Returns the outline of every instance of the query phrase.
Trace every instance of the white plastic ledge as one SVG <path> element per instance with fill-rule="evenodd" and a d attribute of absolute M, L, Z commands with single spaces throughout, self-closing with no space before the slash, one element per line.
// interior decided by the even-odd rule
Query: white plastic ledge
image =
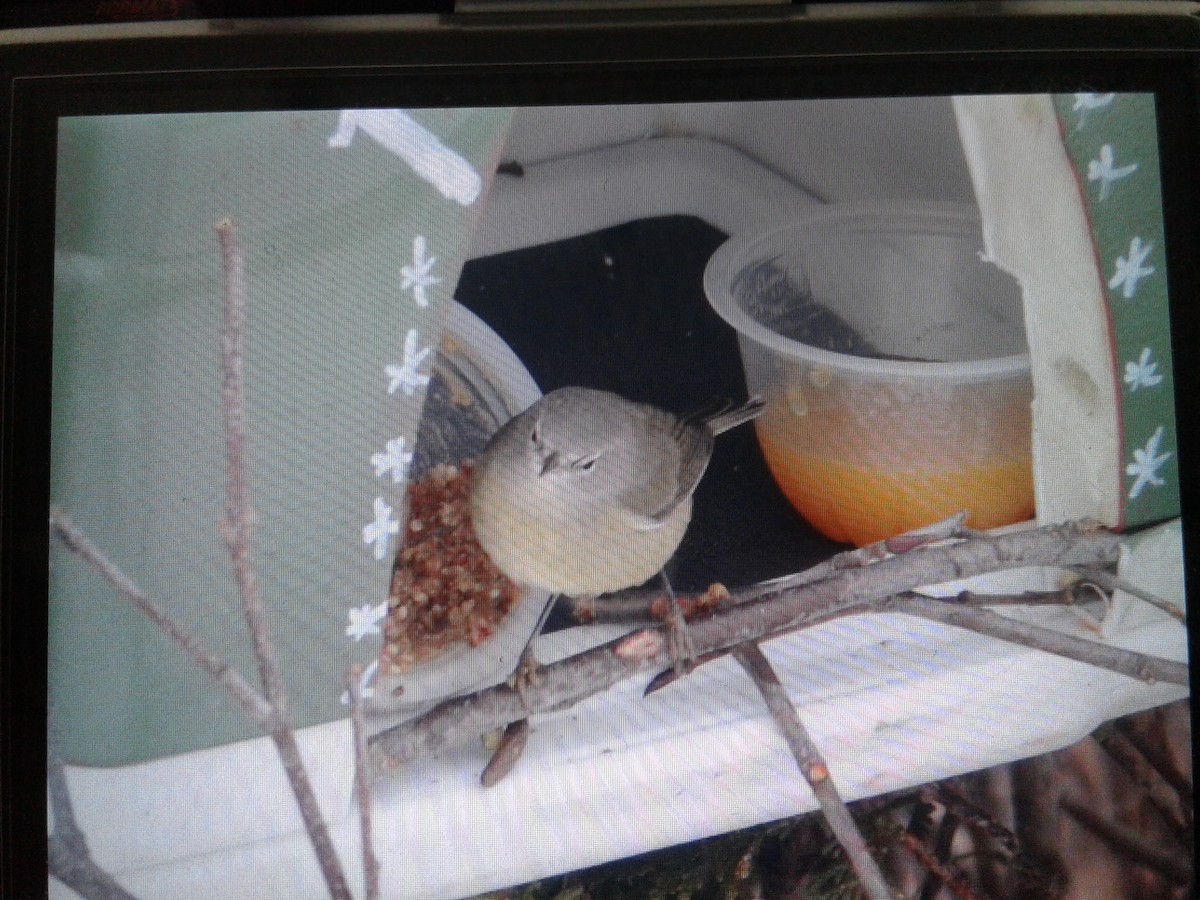
<path fill-rule="evenodd" d="M 730 235 L 763 230 L 786 223 L 819 200 L 801 187 L 729 145 L 702 137 L 652 137 L 526 165 L 522 176 L 498 175 L 486 204 L 486 213 L 471 244 L 470 257 L 485 256 L 581 235 L 645 217 L 649 209 L 656 215 L 693 215 Z"/>

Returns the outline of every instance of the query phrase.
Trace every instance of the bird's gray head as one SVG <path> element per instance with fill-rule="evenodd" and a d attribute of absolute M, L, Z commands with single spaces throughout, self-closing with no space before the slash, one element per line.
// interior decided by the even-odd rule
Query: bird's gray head
<path fill-rule="evenodd" d="M 597 416 L 600 411 L 587 395 L 556 392 L 543 399 L 531 420 L 528 431 L 529 453 L 533 468 L 539 478 L 578 478 L 590 474 L 604 453 L 603 443 L 595 433 Z"/>

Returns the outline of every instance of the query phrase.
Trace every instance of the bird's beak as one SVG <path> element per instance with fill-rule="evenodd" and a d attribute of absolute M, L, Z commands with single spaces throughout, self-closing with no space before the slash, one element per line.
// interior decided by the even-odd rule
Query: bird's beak
<path fill-rule="evenodd" d="M 539 477 L 546 475 L 550 471 L 558 467 L 560 459 L 558 452 L 552 452 L 543 457 L 541 467 L 539 473 Z"/>

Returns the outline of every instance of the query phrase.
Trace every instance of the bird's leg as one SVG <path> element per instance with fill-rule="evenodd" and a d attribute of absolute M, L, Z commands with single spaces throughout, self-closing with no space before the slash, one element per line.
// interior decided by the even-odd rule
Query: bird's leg
<path fill-rule="evenodd" d="M 528 691 L 538 683 L 540 665 L 535 656 L 533 646 L 535 641 L 540 635 L 560 595 L 552 595 L 546 604 L 531 635 L 522 651 L 516 667 L 508 680 L 508 684 L 516 690 L 527 710 L 530 706 Z"/>
<path fill-rule="evenodd" d="M 664 568 L 660 573 L 662 583 L 669 601 L 669 611 L 666 622 L 673 668 L 677 677 L 687 674 L 695 667 L 697 655 L 690 631 Z"/>
<path fill-rule="evenodd" d="M 481 776 L 481 783 L 486 788 L 492 787 L 505 777 L 515 766 L 524 748 L 529 731 L 529 719 L 525 717 L 509 723 L 500 733 L 497 745 Z M 533 631 L 521 653 L 516 666 L 506 683 L 516 691 L 527 713 L 532 709 L 528 691 L 538 683 L 540 665 L 535 657 L 533 647 L 535 641 L 542 631 L 559 595 L 552 595 L 545 605 Z"/>

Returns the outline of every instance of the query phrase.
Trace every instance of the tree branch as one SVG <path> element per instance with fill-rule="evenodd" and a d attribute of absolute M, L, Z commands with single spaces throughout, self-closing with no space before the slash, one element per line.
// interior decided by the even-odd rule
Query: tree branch
<path fill-rule="evenodd" d="M 1176 604 L 1139 587 L 1116 575 L 1102 570 L 1098 571 L 1084 571 L 1076 567 L 1075 571 L 1082 576 L 1085 580 L 1093 582 L 1108 591 L 1120 590 L 1133 596 L 1159 609 L 1181 622 L 1186 621 L 1185 612 Z"/>
<path fill-rule="evenodd" d="M 756 643 L 750 642 L 733 649 L 734 657 L 753 680 L 774 720 L 782 733 L 803 776 L 811 788 L 830 827 L 846 855 L 863 889 L 871 900 L 891 900 L 893 893 L 866 845 L 865 840 L 840 796 L 819 750 L 809 736 L 770 663 Z"/>
<path fill-rule="evenodd" d="M 953 581 L 1002 569 L 1034 566 L 1106 565 L 1116 561 L 1120 546 L 1119 537 L 1091 523 L 1070 523 L 995 535 L 976 535 L 956 543 L 923 547 L 859 568 L 841 571 L 818 582 L 780 589 L 771 583 L 737 591 L 734 597 L 738 602 L 689 627 L 699 656 L 795 630 L 831 615 L 864 609 L 873 603 L 924 585 Z M 444 702 L 423 715 L 380 732 L 369 740 L 373 764 L 378 771 L 475 737 L 529 715 L 564 708 L 596 694 L 629 677 L 669 668 L 671 660 L 666 641 L 659 628 L 645 628 L 540 669 L 538 686 L 526 690 L 523 698 L 506 684 Z"/>
<path fill-rule="evenodd" d="M 1069 797 L 1062 797 L 1059 804 L 1086 828 L 1120 853 L 1179 884 L 1190 884 L 1194 869 L 1182 859 L 1182 851 L 1170 852 L 1150 843 L 1129 829 L 1100 815 L 1093 810 Z"/>
<path fill-rule="evenodd" d="M 1076 637 L 1051 629 L 1016 620 L 982 608 L 970 608 L 909 593 L 875 603 L 879 611 L 893 611 L 947 624 L 1083 662 L 1136 678 L 1147 683 L 1164 682 L 1186 686 L 1189 682 L 1189 668 L 1187 664 L 1151 656 Z"/>
<path fill-rule="evenodd" d="M 243 612 L 250 632 L 266 698 L 282 719 L 286 716 L 286 699 L 276 650 L 271 639 L 252 561 L 251 535 L 252 517 L 246 473 L 247 441 L 247 421 L 245 402 L 245 337 L 249 301 L 244 259 L 232 220 L 225 219 L 217 225 L 224 272 L 224 297 L 222 334 L 222 408 L 225 422 L 227 465 L 227 501 L 225 537 L 232 561 Z"/>
<path fill-rule="evenodd" d="M 69 550 L 77 555 L 116 590 L 118 596 L 135 607 L 183 650 L 197 666 L 214 678 L 233 698 L 252 721 L 268 732 L 278 727 L 278 718 L 268 702 L 232 665 L 209 649 L 199 638 L 172 618 L 156 604 L 92 543 L 65 513 L 53 506 L 50 512 L 51 531 Z"/>
<path fill-rule="evenodd" d="M 348 887 L 296 743 L 294 732 L 286 722 L 286 698 L 277 655 L 269 630 L 252 563 L 251 546 L 252 517 L 246 473 L 245 339 L 249 300 L 244 259 L 232 220 L 224 219 L 217 226 L 224 270 L 224 295 L 222 341 L 222 406 L 225 423 L 227 462 L 227 506 L 226 539 L 233 563 L 237 586 L 266 697 L 278 719 L 278 725 L 270 733 L 278 751 L 331 896 L 338 900 L 351 900 Z"/>
<path fill-rule="evenodd" d="M 859 548 L 841 552 L 801 572 L 775 579 L 758 586 L 779 591 L 820 581 L 845 570 L 866 567 L 890 556 L 905 553 L 934 542 L 977 534 L 964 528 L 965 514 L 959 513 L 940 522 Z M 564 598 L 574 619 L 583 623 L 601 622 L 614 623 L 663 621 L 663 613 L 655 611 L 660 607 L 666 608 L 664 594 L 659 590 L 638 587 L 599 597 Z M 738 597 L 733 597 L 721 585 L 713 585 L 702 595 L 694 597 L 679 596 L 678 600 L 686 617 L 753 598 L 744 592 Z"/>

